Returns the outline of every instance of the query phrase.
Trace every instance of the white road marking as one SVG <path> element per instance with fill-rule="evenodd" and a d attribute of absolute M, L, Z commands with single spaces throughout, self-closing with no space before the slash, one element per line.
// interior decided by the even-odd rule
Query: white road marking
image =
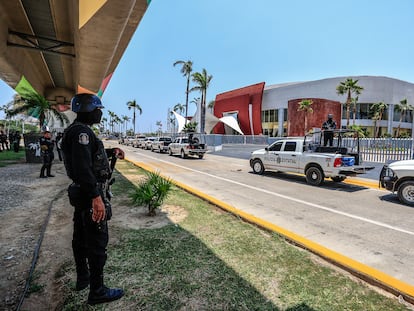
<path fill-rule="evenodd" d="M 414 232 L 373 220 L 367 218 L 344 212 L 340 211 L 327 207 L 317 204 L 312 203 L 281 194 L 273 192 L 253 186 L 242 183 L 232 180 L 207 173 L 190 168 L 154 157 L 142 154 L 139 154 L 145 157 L 152 159 L 187 170 L 194 172 L 198 174 L 201 174 L 224 181 L 231 183 L 254 190 L 295 202 L 306 205 L 340 215 L 355 219 L 382 227 L 414 236 Z"/>

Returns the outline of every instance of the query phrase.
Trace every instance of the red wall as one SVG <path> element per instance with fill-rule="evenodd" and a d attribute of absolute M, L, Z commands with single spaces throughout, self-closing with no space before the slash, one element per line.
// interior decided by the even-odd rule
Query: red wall
<path fill-rule="evenodd" d="M 214 115 L 219 118 L 223 117 L 223 113 L 228 112 L 238 111 L 238 118 L 241 130 L 247 135 L 258 135 L 262 133 L 261 118 L 261 109 L 263 93 L 265 82 L 263 82 L 252 85 L 226 92 L 216 95 L 214 110 Z M 215 127 L 213 131 L 216 134 L 224 134 L 224 125 L 220 121 Z M 254 133 L 251 133 L 249 118 L 249 104 L 252 104 L 252 111 L 253 129 Z"/>
<path fill-rule="evenodd" d="M 298 111 L 299 103 L 301 101 L 304 99 L 308 99 L 312 100 L 313 104 L 312 105 L 313 113 L 307 113 L 307 121 L 308 131 L 313 128 L 321 128 L 322 124 L 327 118 L 327 114 L 333 114 L 333 118 L 337 124 L 337 128 L 341 128 L 341 106 L 340 102 L 325 99 L 317 98 L 302 98 L 300 99 L 294 99 L 288 101 L 288 127 L 287 136 L 304 136 L 304 127 L 305 113 L 302 111 Z"/>

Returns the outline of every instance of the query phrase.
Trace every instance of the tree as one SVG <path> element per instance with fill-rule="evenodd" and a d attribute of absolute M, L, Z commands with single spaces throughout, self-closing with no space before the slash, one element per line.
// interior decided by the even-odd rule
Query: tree
<path fill-rule="evenodd" d="M 408 112 L 409 111 L 413 111 L 414 109 L 414 107 L 408 103 L 406 98 L 402 100 L 401 99 L 400 104 L 395 105 L 395 110 L 399 112 L 400 112 L 399 124 L 397 129 L 396 136 L 397 137 L 401 136 L 400 135 L 400 130 L 401 124 L 403 120 Z"/>
<path fill-rule="evenodd" d="M 190 123 L 186 123 L 182 131 L 185 133 L 194 133 L 196 130 L 198 124 L 196 123 L 198 122 L 188 122 Z"/>
<path fill-rule="evenodd" d="M 377 126 L 377 122 L 382 120 L 385 111 L 388 107 L 388 105 L 383 102 L 379 102 L 371 105 L 370 109 L 374 112 L 373 121 L 374 119 L 374 138 L 377 138 L 379 134 L 379 132 L 380 126 Z"/>
<path fill-rule="evenodd" d="M 157 131 L 160 136 L 162 132 L 162 122 L 160 121 L 156 121 L 156 126 L 158 127 Z"/>
<path fill-rule="evenodd" d="M 107 129 L 107 121 L 108 121 L 106 117 L 103 117 L 101 120 L 101 122 L 103 126 L 105 133 Z"/>
<path fill-rule="evenodd" d="M 142 109 L 139 104 L 137 104 L 135 99 L 131 101 L 129 101 L 127 102 L 128 110 L 133 109 L 133 122 L 134 136 L 136 132 L 135 123 L 136 125 L 136 114 L 135 110 L 139 110 L 138 111 L 141 116 L 142 112 Z"/>
<path fill-rule="evenodd" d="M 189 91 L 191 73 L 192 71 L 193 62 L 189 60 L 187 61 L 178 60 L 173 64 L 174 68 L 176 65 L 182 65 L 181 72 L 186 79 L 186 92 L 185 117 L 186 122 L 187 122 L 188 116 L 188 98 L 190 90 Z"/>
<path fill-rule="evenodd" d="M 127 131 L 128 122 L 132 119 L 129 117 L 124 115 L 123 114 L 122 119 L 124 126 L 125 134 Z"/>
<path fill-rule="evenodd" d="M 53 117 L 60 121 L 62 127 L 69 122 L 68 117 L 63 113 L 58 110 L 58 104 L 53 104 L 49 102 L 46 98 L 39 94 L 29 90 L 24 90 L 21 96 L 21 100 L 15 102 L 15 104 L 13 108 L 7 111 L 7 116 L 10 117 L 14 116 L 18 114 L 27 114 L 39 119 L 39 127 L 41 130 L 43 126 L 48 124 L 50 120 Z"/>
<path fill-rule="evenodd" d="M 113 121 L 116 115 L 115 113 L 109 110 L 108 109 L 109 118 L 110 116 L 109 124 L 111 131 L 112 134 L 114 131 L 114 127 L 113 129 L 114 123 L 114 121 Z"/>
<path fill-rule="evenodd" d="M 193 81 L 196 85 L 189 91 L 192 91 L 197 90 L 201 92 L 201 101 L 200 128 L 200 132 L 203 133 L 205 132 L 205 118 L 206 104 L 206 100 L 207 90 L 211 81 L 213 77 L 212 75 L 208 75 L 206 69 L 203 68 L 202 72 L 201 73 L 197 72 L 193 74 L 192 75 Z"/>
<path fill-rule="evenodd" d="M 347 122 L 346 127 L 349 128 L 350 110 L 350 106 L 352 102 L 352 95 L 354 94 L 359 96 L 364 88 L 360 86 L 357 84 L 359 80 L 354 80 L 350 78 L 347 78 L 347 79 L 339 84 L 336 89 L 338 95 L 343 95 L 347 94 L 346 107 L 346 114 Z"/>
<path fill-rule="evenodd" d="M 173 111 L 177 112 L 177 111 L 181 114 L 184 110 L 185 112 L 185 106 L 179 103 L 178 102 L 175 106 L 174 104 Z"/>
<path fill-rule="evenodd" d="M 303 99 L 298 103 L 298 107 L 297 111 L 304 111 L 304 133 L 306 136 L 308 123 L 307 117 L 308 113 L 313 113 L 313 111 L 312 107 L 313 101 L 309 99 Z"/>
<path fill-rule="evenodd" d="M 212 113 L 214 108 L 215 102 L 215 100 L 211 100 L 211 102 L 210 100 L 207 106 L 208 110 L 209 109 Z"/>
<path fill-rule="evenodd" d="M 351 99 L 352 106 L 353 112 L 353 125 L 355 125 L 356 115 L 356 111 L 357 103 L 359 98 L 358 96 L 356 97 Z"/>

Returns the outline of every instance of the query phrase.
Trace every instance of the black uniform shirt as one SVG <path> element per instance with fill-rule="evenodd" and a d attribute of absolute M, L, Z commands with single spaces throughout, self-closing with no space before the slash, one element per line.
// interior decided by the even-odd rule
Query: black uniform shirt
<path fill-rule="evenodd" d="M 91 198 L 99 197 L 99 192 L 97 184 L 97 179 L 94 173 L 93 164 L 93 159 L 94 155 L 97 150 L 98 139 L 90 127 L 82 123 L 76 121 L 68 127 L 65 132 L 62 144 L 62 148 L 64 153 L 64 161 L 68 176 L 72 179 L 74 183 L 79 184 L 84 194 Z"/>
<path fill-rule="evenodd" d="M 45 137 L 41 137 L 39 140 L 40 148 L 41 146 L 42 153 L 47 154 L 53 154 L 54 143 L 53 143 L 51 139 Z M 43 145 L 43 149 L 42 147 Z"/>

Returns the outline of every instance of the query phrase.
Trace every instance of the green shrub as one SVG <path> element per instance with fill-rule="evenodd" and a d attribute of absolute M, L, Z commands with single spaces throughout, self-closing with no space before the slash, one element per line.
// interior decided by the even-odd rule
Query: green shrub
<path fill-rule="evenodd" d="M 139 185 L 135 190 L 135 192 L 131 195 L 132 203 L 137 206 L 144 205 L 148 207 L 148 216 L 156 216 L 156 208 L 160 207 L 165 199 L 166 199 L 171 188 L 172 184 L 171 179 L 166 179 L 160 176 L 159 172 L 146 172 L 146 177 Z"/>

